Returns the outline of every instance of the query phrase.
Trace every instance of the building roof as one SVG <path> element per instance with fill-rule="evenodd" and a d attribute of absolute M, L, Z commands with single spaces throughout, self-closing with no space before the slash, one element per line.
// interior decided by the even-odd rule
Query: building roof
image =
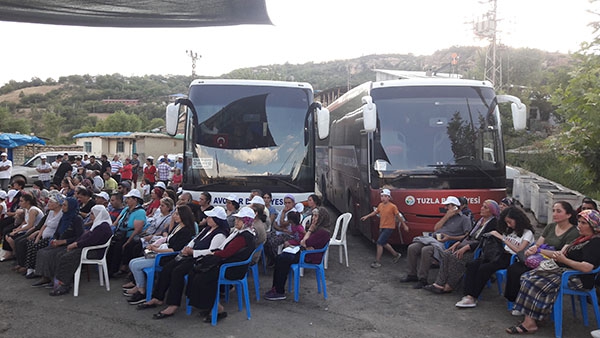
<path fill-rule="evenodd" d="M 35 143 L 45 145 L 46 143 L 45 141 L 35 136 L 26 135 L 22 134 L 4 133 L 0 133 L 0 147 L 5 148 L 13 148 L 24 145 L 29 144 Z"/>
<path fill-rule="evenodd" d="M 109 138 L 140 138 L 144 137 L 167 138 L 172 138 L 171 136 L 164 133 L 140 132 L 89 132 L 85 133 L 80 133 L 73 136 L 73 138 L 88 138 L 92 137 Z M 184 135 L 177 135 L 173 138 L 182 139 Z"/>

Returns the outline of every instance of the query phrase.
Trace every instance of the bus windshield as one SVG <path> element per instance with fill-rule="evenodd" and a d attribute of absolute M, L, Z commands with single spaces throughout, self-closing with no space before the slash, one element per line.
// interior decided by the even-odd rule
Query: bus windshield
<path fill-rule="evenodd" d="M 283 183 L 289 191 L 289 186 L 314 188 L 314 182 L 306 182 L 305 177 L 314 177 L 314 161 L 307 161 L 310 147 L 305 143 L 305 128 L 308 108 L 312 101 L 312 92 L 307 89 L 291 87 L 235 85 L 192 85 L 189 96 L 196 110 L 196 117 L 188 125 L 186 145 L 186 157 L 191 158 L 184 184 L 191 184 L 190 188 L 210 184 L 213 190 L 215 185 L 236 186 L 245 191 L 249 180 L 256 186 L 258 179 L 267 179 L 264 186 L 269 186 L 278 181 Z"/>
<path fill-rule="evenodd" d="M 378 122 L 378 131 L 374 136 L 374 169 L 379 172 L 380 177 L 395 176 L 401 173 L 411 174 L 416 173 L 439 173 L 450 168 L 454 175 L 462 170 L 475 171 L 488 176 L 485 171 L 497 171 L 504 167 L 503 153 L 498 112 L 493 88 L 461 86 L 419 86 L 403 87 L 399 87 L 374 89 L 371 94 L 377 106 Z"/>

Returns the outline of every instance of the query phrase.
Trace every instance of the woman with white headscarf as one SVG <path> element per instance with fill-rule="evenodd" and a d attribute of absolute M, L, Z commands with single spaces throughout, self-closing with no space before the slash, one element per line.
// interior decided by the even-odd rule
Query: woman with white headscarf
<path fill-rule="evenodd" d="M 57 261 L 54 273 L 54 287 L 50 294 L 52 296 L 57 296 L 65 294 L 69 292 L 71 283 L 74 274 L 78 267 L 80 262 L 82 249 L 91 246 L 100 245 L 106 243 L 112 235 L 110 215 L 105 207 L 101 205 L 97 205 L 91 208 L 91 215 L 92 225 L 90 230 L 85 232 L 75 241 L 67 246 L 65 251 L 60 253 L 56 256 Z M 96 256 L 100 257 L 105 253 L 99 249 L 98 252 L 89 252 L 88 257 Z"/>

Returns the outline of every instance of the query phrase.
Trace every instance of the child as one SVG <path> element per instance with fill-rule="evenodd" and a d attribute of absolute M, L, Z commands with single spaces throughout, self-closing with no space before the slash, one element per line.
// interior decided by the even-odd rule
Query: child
<path fill-rule="evenodd" d="M 290 234 L 293 238 L 286 241 L 285 240 L 284 247 L 292 246 L 296 246 L 300 245 L 300 240 L 304 237 L 305 233 L 305 229 L 300 223 L 300 212 L 289 212 L 287 215 L 290 226 L 291 234 Z"/>
<path fill-rule="evenodd" d="M 143 190 L 142 193 L 143 198 L 144 202 L 148 202 L 150 199 L 150 193 L 152 186 L 152 185 L 149 179 L 145 178 L 143 184 L 141 184 Z"/>
<path fill-rule="evenodd" d="M 395 251 L 391 245 L 387 242 L 393 231 L 396 227 L 396 218 L 400 222 L 404 231 L 408 231 L 409 229 L 402 214 L 398 210 L 395 204 L 391 203 L 391 195 L 389 189 L 383 189 L 381 193 L 381 202 L 374 211 L 362 217 L 360 221 L 364 221 L 370 217 L 379 214 L 380 218 L 380 222 L 379 226 L 380 230 L 380 234 L 377 243 L 377 249 L 376 260 L 371 265 L 372 268 L 378 268 L 382 266 L 380 262 L 384 246 L 394 257 L 393 262 L 397 263 L 402 254 Z"/>

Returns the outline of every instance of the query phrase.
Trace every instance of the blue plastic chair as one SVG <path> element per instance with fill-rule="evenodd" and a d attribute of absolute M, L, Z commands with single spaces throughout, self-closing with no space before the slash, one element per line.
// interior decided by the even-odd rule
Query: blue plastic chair
<path fill-rule="evenodd" d="M 292 278 L 294 283 L 294 301 L 298 303 L 299 295 L 300 273 L 301 269 L 311 269 L 315 270 L 316 274 L 318 293 L 321 293 L 321 287 L 323 290 L 324 299 L 328 298 L 327 294 L 325 273 L 324 264 L 325 253 L 329 246 L 328 242 L 323 248 L 314 250 L 306 250 L 301 252 L 298 264 L 291 264 L 288 279 L 288 290 L 292 290 Z M 307 254 L 314 254 L 317 253 L 323 253 L 323 256 L 319 264 L 314 264 L 305 262 L 305 258 Z"/>
<path fill-rule="evenodd" d="M 507 274 L 507 269 L 500 269 L 502 270 L 497 270 L 495 274 L 499 293 L 501 296 L 503 293 L 503 288 L 502 286 L 506 278 Z M 509 266 L 510 265 L 511 265 L 515 262 L 517 258 L 517 254 L 513 254 L 511 257 Z M 509 310 L 512 309 L 512 304 L 511 302 L 509 309 Z"/>
<path fill-rule="evenodd" d="M 258 262 L 256 264 L 252 264 L 248 267 L 252 273 L 254 284 L 256 296 L 256 300 L 259 301 L 260 299 L 260 286 Z M 261 243 L 255 250 L 252 256 L 256 255 L 255 254 L 260 252 L 263 257 L 264 257 L 264 243 Z M 265 268 L 265 274 L 266 272 L 266 266 Z M 265 262 L 264 258 L 263 262 Z"/>
<path fill-rule="evenodd" d="M 220 295 L 221 285 L 231 285 L 235 286 L 238 299 L 238 311 L 242 311 L 243 305 L 242 296 L 244 299 L 248 321 L 251 317 L 249 295 L 247 278 L 249 273 L 246 273 L 242 279 L 234 280 L 227 279 L 225 275 L 228 268 L 246 265 L 250 264 L 255 253 L 262 249 L 264 245 L 260 244 L 253 252 L 247 260 L 239 262 L 226 263 L 220 266 L 217 289 L 216 297 L 214 305 L 211 311 L 211 319 L 212 317 L 211 326 L 217 326 L 218 306 L 220 299 Z M 189 304 L 189 300 L 186 296 L 186 314 L 190 315 L 192 311 L 192 307 Z M 229 288 L 225 287 L 225 302 L 228 302 L 229 298 Z M 187 275 L 186 277 L 186 283 L 187 281 Z"/>
<path fill-rule="evenodd" d="M 589 326 L 589 323 L 587 309 L 587 297 L 590 297 L 597 323 L 597 327 L 600 328 L 600 310 L 598 304 L 598 300 L 595 289 L 587 290 L 573 290 L 568 287 L 568 282 L 569 278 L 576 275 L 593 274 L 598 274 L 600 271 L 600 267 L 595 269 L 588 273 L 584 273 L 574 270 L 565 271 L 562 275 L 561 284 L 553 309 L 553 316 L 555 324 L 555 334 L 556 338 L 562 338 L 562 331 L 563 297 L 565 295 L 571 295 L 573 316 L 576 317 L 575 300 L 575 296 L 579 296 L 580 306 L 582 313 L 583 321 L 585 326 Z"/>
<path fill-rule="evenodd" d="M 143 271 L 146 275 L 147 279 L 146 286 L 146 301 L 150 301 L 152 297 L 153 286 L 155 279 L 155 275 L 161 271 L 162 271 L 162 267 L 160 265 L 160 261 L 161 257 L 176 255 L 180 252 L 176 252 L 160 253 L 156 255 L 154 265 L 150 267 L 144 268 Z"/>

